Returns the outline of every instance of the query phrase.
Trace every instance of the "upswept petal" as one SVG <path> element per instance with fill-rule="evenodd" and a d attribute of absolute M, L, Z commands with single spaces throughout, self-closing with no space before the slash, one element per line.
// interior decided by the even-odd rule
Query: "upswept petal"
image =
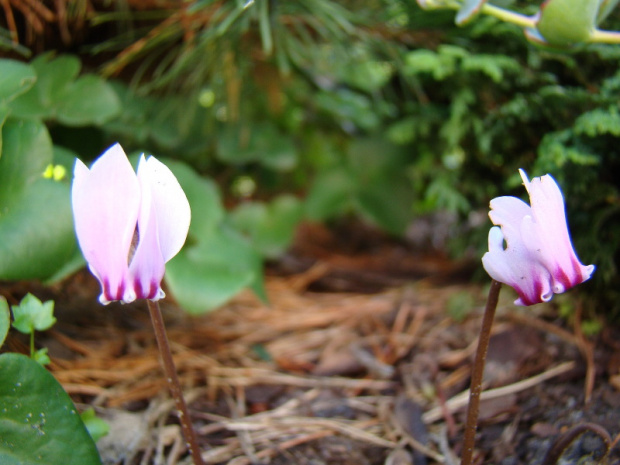
<path fill-rule="evenodd" d="M 489 250 L 482 258 L 483 266 L 489 275 L 495 280 L 506 284 L 514 288 L 520 297 L 514 303 L 518 305 L 530 305 L 550 300 L 553 294 L 551 287 L 551 278 L 547 270 L 538 262 L 531 257 L 528 250 L 518 236 L 509 242 L 507 248 L 504 249 L 504 235 L 498 226 L 490 228 L 488 242 Z"/>
<path fill-rule="evenodd" d="M 159 243 L 165 263 L 176 255 L 182 247 L 186 239 L 191 219 L 191 212 L 189 203 L 186 196 L 177 179 L 168 167 L 153 157 L 149 157 L 146 161 L 141 161 L 138 174 L 139 177 L 141 169 L 148 171 L 152 196 L 152 200 L 157 217 Z"/>
<path fill-rule="evenodd" d="M 76 233 L 79 244 L 92 272 L 102 285 L 101 303 L 106 304 L 114 300 L 132 300 L 131 286 L 128 281 L 128 266 L 127 259 L 137 220 L 140 202 L 140 189 L 134 172 L 124 152 L 118 143 L 106 151 L 92 166 L 90 170 L 80 160 L 76 161 L 72 191 L 72 201 Z"/>
<path fill-rule="evenodd" d="M 520 228 L 521 222 L 525 216 L 531 215 L 531 210 L 529 205 L 516 197 L 506 196 L 491 199 L 489 216 L 493 224 L 502 226 L 502 233 L 508 242 L 513 237 L 521 235 Z"/>
<path fill-rule="evenodd" d="M 587 267 L 581 264 L 575 253 L 569 234 L 562 192 L 552 176 L 546 175 L 529 181 L 525 172 L 520 170 L 521 177 L 530 196 L 530 201 L 532 208 L 532 219 L 524 222 L 522 226 L 522 232 L 525 242 L 552 274 L 554 292 L 560 293 L 588 279 L 594 270 L 594 266 Z"/>
<path fill-rule="evenodd" d="M 129 266 L 132 285 L 138 298 L 147 298 L 153 300 L 157 300 L 165 296 L 160 284 L 165 272 L 165 261 L 161 250 L 158 231 L 159 221 L 157 209 L 153 195 L 153 189 L 154 181 L 142 155 L 139 163 L 137 176 L 142 193 L 142 198 L 137 226 L 138 244 Z"/>

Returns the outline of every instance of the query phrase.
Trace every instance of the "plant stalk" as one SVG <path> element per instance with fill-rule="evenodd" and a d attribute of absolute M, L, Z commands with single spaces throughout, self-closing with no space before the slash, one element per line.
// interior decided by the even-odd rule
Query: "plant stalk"
<path fill-rule="evenodd" d="M 473 456 L 479 411 L 483 376 L 487 353 L 491 334 L 491 330 L 498 302 L 501 287 L 501 283 L 495 280 L 492 280 L 483 317 L 474 364 L 472 369 L 469 401 L 468 405 L 464 435 L 463 447 L 461 465 L 471 465 Z"/>
<path fill-rule="evenodd" d="M 161 311 L 158 302 L 147 300 L 147 302 L 154 330 L 170 392 L 174 400 L 183 435 L 192 457 L 194 465 L 204 465 L 197 442 L 197 437 L 191 422 L 186 403 L 185 402 L 170 348 Z"/>

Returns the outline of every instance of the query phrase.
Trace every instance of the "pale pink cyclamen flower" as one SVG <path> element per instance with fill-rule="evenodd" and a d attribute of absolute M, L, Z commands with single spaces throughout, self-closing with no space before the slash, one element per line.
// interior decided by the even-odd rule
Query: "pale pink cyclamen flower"
<path fill-rule="evenodd" d="M 530 199 L 531 207 L 516 197 L 504 196 L 491 200 L 489 215 L 494 225 L 489 232 L 489 250 L 482 258 L 484 268 L 492 278 L 514 288 L 520 297 L 514 303 L 527 306 L 551 300 L 554 293 L 562 293 L 574 286 L 588 280 L 595 269 L 595 265 L 583 266 L 574 251 L 569 234 L 566 217 L 563 196 L 555 180 L 549 174 L 529 181 L 524 170 L 519 170 Z"/>
<path fill-rule="evenodd" d="M 102 291 L 99 300 L 103 305 L 116 300 L 128 303 L 141 298 L 157 300 L 165 296 L 161 284 L 165 270 L 165 263 L 178 253 L 185 241 L 190 223 L 191 213 L 188 201 L 176 178 L 168 168 L 152 156 L 147 159 L 141 155 L 136 175 L 121 145 L 115 144 L 104 152 L 93 164 L 90 169 L 78 159 L 75 166 L 72 190 L 72 202 L 76 233 L 80 247 L 91 271 L 101 283 Z"/>

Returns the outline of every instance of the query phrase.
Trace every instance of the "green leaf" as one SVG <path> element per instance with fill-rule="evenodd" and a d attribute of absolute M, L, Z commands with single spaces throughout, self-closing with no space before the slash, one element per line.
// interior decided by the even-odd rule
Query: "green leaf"
<path fill-rule="evenodd" d="M 14 316 L 13 327 L 24 334 L 31 334 L 34 330 L 45 331 L 52 327 L 56 323 L 56 319 L 53 315 L 54 305 L 54 300 L 47 301 L 43 303 L 36 297 L 32 294 L 28 293 L 17 306 L 12 306 L 13 316 Z"/>
<path fill-rule="evenodd" d="M 290 195 L 282 195 L 273 200 L 270 204 L 266 204 L 258 202 L 247 202 L 240 205 L 236 210 L 231 213 L 231 221 L 235 228 L 249 236 L 252 244 L 263 256 L 270 258 L 276 258 L 286 251 L 292 241 L 296 227 L 301 219 L 303 214 L 301 202 L 296 198 Z"/>
<path fill-rule="evenodd" d="M 354 176 L 345 168 L 327 168 L 319 173 L 314 180 L 306 197 L 305 204 L 305 214 L 310 220 L 317 221 L 321 221 L 333 218 L 338 215 L 348 212 L 352 207 L 352 200 L 356 187 L 356 182 Z"/>
<path fill-rule="evenodd" d="M 507 71 L 512 72 L 518 72 L 521 68 L 517 61 L 509 57 L 501 55 L 479 54 L 463 57 L 462 66 L 463 71 L 479 71 L 487 75 L 496 83 L 500 83 L 504 77 L 504 73 Z"/>
<path fill-rule="evenodd" d="M 343 77 L 349 84 L 361 90 L 368 92 L 375 92 L 388 83 L 394 72 L 393 66 L 386 62 L 373 61 L 369 56 L 367 59 L 359 63 L 355 63 L 350 66 L 345 66 L 346 73 Z"/>
<path fill-rule="evenodd" d="M 59 121 L 69 125 L 82 126 L 93 124 L 100 125 L 120 113 L 121 107 L 119 98 L 109 85 L 100 77 L 94 75 L 84 75 L 67 88 L 63 98 L 57 104 L 57 113 Z"/>
<path fill-rule="evenodd" d="M 0 279 L 46 279 L 55 274 L 71 259 L 77 248 L 73 230 L 73 221 L 70 203 L 70 188 L 67 182 L 56 182 L 42 177 L 46 168 L 53 160 L 53 152 L 50 137 L 44 125 L 35 120 L 21 120 L 9 117 L 2 129 L 3 141 L 3 152 L 0 161 L 0 250 Z"/>
<path fill-rule="evenodd" d="M 380 119 L 370 99 L 366 96 L 348 89 L 337 89 L 333 91 L 319 91 L 314 97 L 314 103 L 318 108 L 327 113 L 341 122 L 346 122 L 351 123 L 360 128 L 366 130 L 376 129 L 380 123 Z"/>
<path fill-rule="evenodd" d="M 2 128 L 2 156 L 0 160 L 0 219 L 7 213 L 8 205 L 24 191 L 26 187 L 42 176 L 47 165 L 52 162 L 52 146 L 50 137 L 45 126 L 40 122 L 33 120 L 22 120 L 9 118 Z"/>
<path fill-rule="evenodd" d="M 257 276 L 261 274 L 261 259 L 248 243 L 234 231 L 222 228 L 218 228 L 213 234 L 201 238 L 201 243 L 185 248 L 167 264 L 165 279 L 169 289 L 182 308 L 193 314 L 201 314 L 219 307 L 244 288 L 255 283 Z"/>
<path fill-rule="evenodd" d="M 408 53 L 405 57 L 405 66 L 404 70 L 406 74 L 413 75 L 425 73 L 430 73 L 435 80 L 442 80 L 454 74 L 457 70 L 455 59 L 453 56 L 434 52 L 430 50 L 416 50 Z"/>
<path fill-rule="evenodd" d="M 89 408 L 80 414 L 82 420 L 90 435 L 96 443 L 100 439 L 108 434 L 110 429 L 110 425 L 102 419 L 96 416 L 95 410 L 93 408 Z"/>
<path fill-rule="evenodd" d="M 162 158 L 163 159 L 159 159 L 169 167 L 178 180 L 184 191 L 189 201 L 192 213 L 192 218 L 190 226 L 190 241 L 201 241 L 203 237 L 209 235 L 222 221 L 225 215 L 225 211 L 221 199 L 218 186 L 211 180 L 201 177 L 191 168 L 185 164 L 180 162 Z"/>
<path fill-rule="evenodd" d="M 49 348 L 45 347 L 35 351 L 32 355 L 32 359 L 36 361 L 38 363 L 43 366 L 45 366 L 51 363 L 51 361 L 48 355 L 48 349 Z"/>
<path fill-rule="evenodd" d="M 54 58 L 53 53 L 49 52 L 36 57 L 32 62 L 32 66 L 37 76 L 37 82 L 28 92 L 22 95 L 11 104 L 14 116 L 25 117 L 49 118 L 55 116 L 54 104 L 63 98 L 65 89 L 78 76 L 81 66 L 79 59 L 70 55 L 64 55 Z"/>
<path fill-rule="evenodd" d="M 620 113 L 617 107 L 613 106 L 607 109 L 599 108 L 585 113 L 578 117 L 573 128 L 577 134 L 585 134 L 591 137 L 595 137 L 600 135 L 609 134 L 617 137 L 620 136 Z"/>
<path fill-rule="evenodd" d="M 44 171 L 53 161 L 53 150 L 50 137 L 44 125 L 38 121 L 9 118 L 2 128 L 3 142 L 3 152 L 0 161 L 0 252 L 0 279 L 14 280 L 27 279 L 47 279 L 61 276 L 60 271 L 68 272 L 76 269 L 74 258 L 77 253 L 70 199 L 70 188 L 67 178 L 62 183 L 43 178 Z M 60 164 L 69 162 L 60 160 Z M 63 158 L 59 151 L 59 159 Z"/>
<path fill-rule="evenodd" d="M 399 179 L 389 178 L 377 178 L 373 184 L 366 189 L 361 190 L 357 198 L 357 205 L 359 210 L 362 215 L 378 226 L 391 233 L 397 235 L 402 235 L 413 218 L 413 193 L 408 180 L 403 178 Z"/>
<path fill-rule="evenodd" d="M 33 86 L 37 78 L 34 70 L 31 66 L 15 60 L 7 59 L 0 59 L 0 105 L 3 105 L 24 93 Z"/>
<path fill-rule="evenodd" d="M 33 279 L 47 279 L 56 274 L 67 263 L 73 260 L 77 247 L 73 225 L 73 219 L 70 201 L 70 187 L 66 184 L 46 179 L 40 179 L 26 190 L 19 198 L 13 200 L 5 214 L 0 217 L 0 279 L 12 280 Z"/>
<path fill-rule="evenodd" d="M 2 400 L 0 411 L 0 462 L 4 465 L 65 465 L 69 464 L 90 465 L 100 465 L 101 461 L 95 445 L 79 416 L 70 398 L 55 378 L 37 362 L 21 354 L 8 353 L 0 355 L 0 371 L 2 378 L 0 385 L 0 396 Z"/>
<path fill-rule="evenodd" d="M 52 53 L 47 53 L 36 58 L 33 62 L 33 66 L 37 72 L 38 80 L 35 89 L 43 107 L 51 107 L 64 98 L 70 85 L 78 77 L 81 67 L 80 59 L 75 56 L 64 54 L 54 58 Z"/>
<path fill-rule="evenodd" d="M 36 71 L 37 77 L 37 82 L 29 91 L 13 101 L 11 107 L 13 115 L 24 118 L 34 118 L 55 119 L 70 126 L 100 125 L 120 113 L 120 99 L 111 86 L 102 78 L 93 74 L 86 74 L 78 78 L 81 65 L 77 57 L 70 55 L 63 55 L 53 58 L 52 54 L 48 53 L 40 56 L 33 60 L 33 67 Z"/>
<path fill-rule="evenodd" d="M 11 322 L 10 321 L 10 312 L 8 304 L 4 297 L 0 296 L 0 347 L 2 346 L 5 340 L 9 330 Z"/>
<path fill-rule="evenodd" d="M 222 161 L 233 164 L 246 164 L 252 162 L 257 162 L 276 171 L 288 171 L 295 167 L 298 159 L 297 150 L 291 136 L 281 133 L 273 124 L 259 123 L 251 127 L 231 125 L 221 132 L 217 140 L 217 157 Z"/>

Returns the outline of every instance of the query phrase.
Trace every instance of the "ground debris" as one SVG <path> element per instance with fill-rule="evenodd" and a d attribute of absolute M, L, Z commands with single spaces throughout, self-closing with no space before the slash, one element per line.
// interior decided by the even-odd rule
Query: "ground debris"
<path fill-rule="evenodd" d="M 372 274 L 379 258 L 355 259 L 341 255 L 329 260 L 316 250 L 315 259 L 291 273 L 271 272 L 266 281 L 270 306 L 245 291 L 219 310 L 199 317 L 187 316 L 169 300 L 162 305 L 175 360 L 207 464 L 391 465 L 458 464 L 471 364 L 486 293 L 479 286 L 421 278 L 401 267 L 396 276 L 386 276 L 382 284 L 365 293 L 356 291 L 357 268 Z M 607 429 L 612 437 L 620 432 L 619 350 L 613 327 L 591 342 L 560 323 L 513 306 L 514 297 L 508 288 L 502 294 L 489 355 L 476 449 L 481 462 L 509 465 L 538 464 L 558 436 L 577 423 L 588 421 Z M 112 424 L 112 434 L 100 443 L 107 465 L 190 465 L 159 363 L 159 357 L 147 312 L 142 304 L 97 306 L 95 280 L 85 273 L 76 275 L 55 298 L 59 322 L 40 344 L 50 347 L 51 370 L 79 405 L 92 406 Z M 584 403 L 586 373 L 597 375 L 589 404 Z M 436 259 L 423 264 L 435 263 L 442 277 L 451 275 L 448 261 Z M 27 347 L 22 341 L 13 340 L 10 347 Z M 387 255 L 394 258 L 402 249 Z M 618 452 L 611 452 L 612 464 Z"/>

